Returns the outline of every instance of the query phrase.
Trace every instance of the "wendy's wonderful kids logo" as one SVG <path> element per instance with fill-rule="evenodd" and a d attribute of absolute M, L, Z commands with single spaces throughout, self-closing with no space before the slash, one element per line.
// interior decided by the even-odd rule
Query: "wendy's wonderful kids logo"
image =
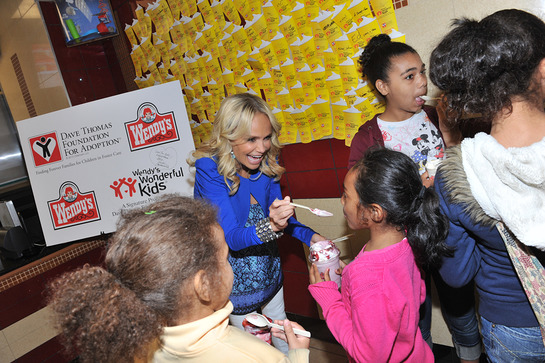
<path fill-rule="evenodd" d="M 78 186 L 72 182 L 68 181 L 63 183 L 59 189 L 59 198 L 48 202 L 48 208 L 53 224 L 55 230 L 95 221 L 101 220 L 94 192 L 88 192 L 84 193 L 80 192 Z"/>
<path fill-rule="evenodd" d="M 160 114 L 155 106 L 151 103 L 147 102 L 142 104 L 138 109 L 138 119 L 125 123 L 125 127 L 128 138 L 131 151 L 134 151 L 153 146 L 160 145 L 179 140 L 179 136 L 176 125 L 173 112 L 169 112 L 164 114 Z"/>

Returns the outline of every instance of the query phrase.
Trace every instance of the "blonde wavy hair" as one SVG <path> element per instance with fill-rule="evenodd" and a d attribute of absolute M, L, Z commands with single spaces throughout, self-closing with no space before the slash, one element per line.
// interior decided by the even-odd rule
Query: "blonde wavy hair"
<path fill-rule="evenodd" d="M 259 171 L 268 176 L 279 180 L 285 169 L 277 163 L 281 147 L 278 137 L 281 127 L 268 105 L 262 98 L 248 93 L 227 96 L 222 102 L 215 118 L 213 128 L 209 140 L 192 153 L 192 158 L 188 159 L 189 166 L 193 167 L 197 159 L 204 157 L 214 157 L 218 166 L 218 171 L 224 178 L 226 184 L 230 190 L 230 195 L 236 194 L 241 181 L 237 175 L 237 161 L 231 156 L 232 144 L 238 140 L 246 138 L 251 134 L 252 122 L 256 114 L 261 113 L 268 117 L 272 128 L 271 146 L 260 166 Z"/>

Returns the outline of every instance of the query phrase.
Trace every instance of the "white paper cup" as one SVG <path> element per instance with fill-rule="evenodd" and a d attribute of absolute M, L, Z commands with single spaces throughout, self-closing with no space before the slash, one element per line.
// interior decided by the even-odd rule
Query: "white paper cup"
<path fill-rule="evenodd" d="M 324 278 L 324 274 L 327 269 L 329 269 L 329 274 L 330 280 L 335 282 L 339 288 L 341 285 L 341 276 L 336 273 L 336 271 L 340 266 L 340 262 L 339 258 L 340 252 L 334 244 L 330 241 L 320 241 L 310 246 L 310 250 L 309 261 L 316 265 L 323 279 Z M 327 258 L 323 258 L 325 254 L 320 252 L 322 250 L 327 250 Z"/>
<path fill-rule="evenodd" d="M 426 169 L 428 173 L 430 179 L 434 180 L 437 170 L 437 169 L 440 164 L 442 160 L 440 159 L 427 159 L 426 164 Z"/>

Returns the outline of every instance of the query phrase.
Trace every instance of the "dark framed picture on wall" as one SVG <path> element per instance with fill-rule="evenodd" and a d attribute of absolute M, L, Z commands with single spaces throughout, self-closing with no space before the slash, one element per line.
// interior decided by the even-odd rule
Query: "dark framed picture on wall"
<path fill-rule="evenodd" d="M 118 30 L 109 0 L 54 0 L 57 6 L 64 30 L 67 46 L 73 46 L 87 43 L 118 35 Z"/>

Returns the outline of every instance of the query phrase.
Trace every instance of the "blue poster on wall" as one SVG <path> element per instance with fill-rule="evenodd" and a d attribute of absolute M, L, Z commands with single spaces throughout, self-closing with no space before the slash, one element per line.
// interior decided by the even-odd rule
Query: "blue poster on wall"
<path fill-rule="evenodd" d="M 118 34 L 118 29 L 112 11 L 109 0 L 55 0 L 63 24 L 67 46 L 72 46 L 86 43 L 114 36 Z"/>

